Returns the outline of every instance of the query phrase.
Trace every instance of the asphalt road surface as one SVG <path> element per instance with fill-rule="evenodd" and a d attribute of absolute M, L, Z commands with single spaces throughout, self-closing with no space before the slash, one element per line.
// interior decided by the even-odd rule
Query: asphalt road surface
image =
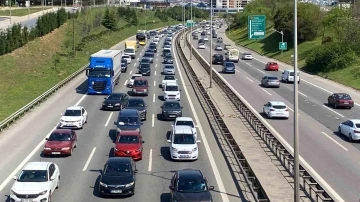
<path fill-rule="evenodd" d="M 360 190 L 360 172 L 360 161 L 357 159 L 360 154 L 360 147 L 359 143 L 350 143 L 344 136 L 340 135 L 336 132 L 340 123 L 348 119 L 355 119 L 360 117 L 360 108 L 358 104 L 350 110 L 346 109 L 335 109 L 327 105 L 327 98 L 332 92 L 326 91 L 327 85 L 324 83 L 315 87 L 310 77 L 305 81 L 301 81 L 299 85 L 299 123 L 300 145 L 300 154 L 305 160 L 345 201 L 358 201 L 360 197 L 358 190 Z M 262 114 L 263 105 L 270 101 L 282 101 L 286 103 L 290 109 L 290 118 L 287 120 L 267 120 L 271 125 L 289 144 L 293 146 L 293 104 L 294 96 L 293 85 L 282 82 L 280 88 L 265 88 L 261 86 L 261 78 L 266 75 L 273 75 L 281 79 L 281 71 L 275 71 L 269 72 L 264 70 L 266 62 L 258 55 L 252 55 L 256 58 L 252 60 L 240 60 L 236 65 L 236 74 L 224 74 L 220 73 L 224 79 L 256 109 Z M 210 40 L 206 45 L 206 49 L 198 49 L 200 53 L 207 61 L 211 61 L 210 52 Z M 212 65 L 219 73 L 222 69 L 222 65 Z M 221 53 L 225 56 L 224 51 L 217 51 L 213 50 L 211 54 Z M 197 48 L 197 41 L 191 38 L 192 44 Z M 224 36 L 224 29 L 218 31 L 219 36 Z M 217 43 L 216 39 L 212 39 L 213 49 Z"/>
<path fill-rule="evenodd" d="M 53 161 L 59 166 L 61 173 L 61 183 L 60 188 L 54 192 L 52 199 L 57 202 L 82 201 L 100 201 L 111 200 L 111 198 L 100 198 L 98 192 L 99 173 L 107 159 L 111 155 L 115 136 L 115 127 L 113 123 L 116 119 L 118 112 L 102 111 L 100 108 L 105 96 L 86 95 L 87 85 L 86 78 L 84 74 L 77 77 L 45 102 L 28 114 L 8 130 L 3 132 L 0 136 L 0 201 L 8 201 L 8 195 L 13 183 L 12 176 L 17 174 L 27 161 Z M 158 117 L 160 112 L 162 90 L 158 87 L 162 78 L 161 72 L 163 64 L 160 48 L 159 53 L 154 60 L 151 76 L 148 77 L 151 85 L 149 96 L 143 98 L 148 105 L 147 119 L 142 127 L 144 142 L 143 159 L 136 163 L 139 171 L 137 178 L 135 195 L 129 198 L 121 198 L 121 200 L 138 202 L 143 201 L 169 201 L 169 188 L 170 180 L 176 170 L 188 168 L 200 169 L 207 178 L 210 185 L 214 185 L 215 189 L 212 193 L 214 201 L 235 202 L 241 201 L 237 188 L 220 150 L 214 138 L 206 118 L 182 68 L 178 67 L 176 74 L 181 90 L 181 103 L 183 107 L 183 116 L 189 116 L 198 121 L 200 138 L 202 141 L 199 145 L 199 159 L 194 162 L 174 162 L 170 160 L 169 145 L 166 140 L 171 127 L 172 121 L 160 121 Z M 45 158 L 41 155 L 44 139 L 59 121 L 60 115 L 67 107 L 75 104 L 84 106 L 89 115 L 88 122 L 82 130 L 78 130 L 78 146 L 71 157 L 59 157 Z M 138 59 L 136 59 L 129 65 L 127 73 L 121 75 L 120 83 L 116 88 L 116 92 L 127 92 L 132 90 L 125 86 L 132 73 L 137 73 Z M 144 52 L 144 47 L 141 47 L 137 54 L 137 58 Z M 124 45 L 122 43 L 119 48 L 123 49 Z M 162 47 L 163 40 L 158 45 Z"/>

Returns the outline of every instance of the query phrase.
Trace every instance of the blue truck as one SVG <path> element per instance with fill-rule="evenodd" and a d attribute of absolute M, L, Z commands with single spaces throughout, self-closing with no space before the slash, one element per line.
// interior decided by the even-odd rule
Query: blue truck
<path fill-rule="evenodd" d="M 86 75 L 88 78 L 88 94 L 111 94 L 114 90 L 115 86 L 119 83 L 121 72 L 121 61 L 122 51 L 118 50 L 102 50 L 98 52 L 91 55 L 89 61 L 89 65 L 86 71 Z"/>

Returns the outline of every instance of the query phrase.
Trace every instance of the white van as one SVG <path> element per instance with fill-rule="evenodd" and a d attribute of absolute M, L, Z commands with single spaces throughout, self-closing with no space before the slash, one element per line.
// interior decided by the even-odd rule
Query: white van
<path fill-rule="evenodd" d="M 287 82 L 285 83 L 294 82 L 294 77 L 295 73 L 294 70 L 284 70 L 286 71 L 282 72 L 282 76 L 281 77 L 282 81 Z M 297 82 L 300 83 L 300 73 L 298 70 L 297 74 L 298 72 L 297 78 Z"/>
<path fill-rule="evenodd" d="M 167 82 L 164 87 L 163 90 L 164 92 L 163 97 L 164 101 L 171 100 L 181 101 L 180 100 L 180 90 L 178 85 L 176 81 L 174 82 Z"/>

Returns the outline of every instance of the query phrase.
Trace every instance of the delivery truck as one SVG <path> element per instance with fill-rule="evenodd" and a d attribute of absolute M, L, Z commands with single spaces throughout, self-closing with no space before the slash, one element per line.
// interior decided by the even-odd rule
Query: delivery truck
<path fill-rule="evenodd" d="M 136 58 L 135 57 L 136 52 L 138 47 L 138 45 L 137 41 L 126 41 L 125 44 L 125 48 L 124 53 L 130 56 L 131 56 L 132 59 Z"/>
<path fill-rule="evenodd" d="M 238 63 L 239 61 L 239 54 L 240 54 L 239 50 L 238 50 L 234 48 L 230 49 L 229 49 L 227 53 L 228 59 L 227 57 L 227 61 Z"/>

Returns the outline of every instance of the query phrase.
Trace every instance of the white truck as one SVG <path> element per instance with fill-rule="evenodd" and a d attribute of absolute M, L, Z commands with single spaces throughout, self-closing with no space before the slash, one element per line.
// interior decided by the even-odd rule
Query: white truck
<path fill-rule="evenodd" d="M 232 62 L 238 63 L 239 61 L 239 57 L 240 51 L 236 49 L 232 48 L 233 49 L 229 49 L 227 53 L 227 61 Z"/>

